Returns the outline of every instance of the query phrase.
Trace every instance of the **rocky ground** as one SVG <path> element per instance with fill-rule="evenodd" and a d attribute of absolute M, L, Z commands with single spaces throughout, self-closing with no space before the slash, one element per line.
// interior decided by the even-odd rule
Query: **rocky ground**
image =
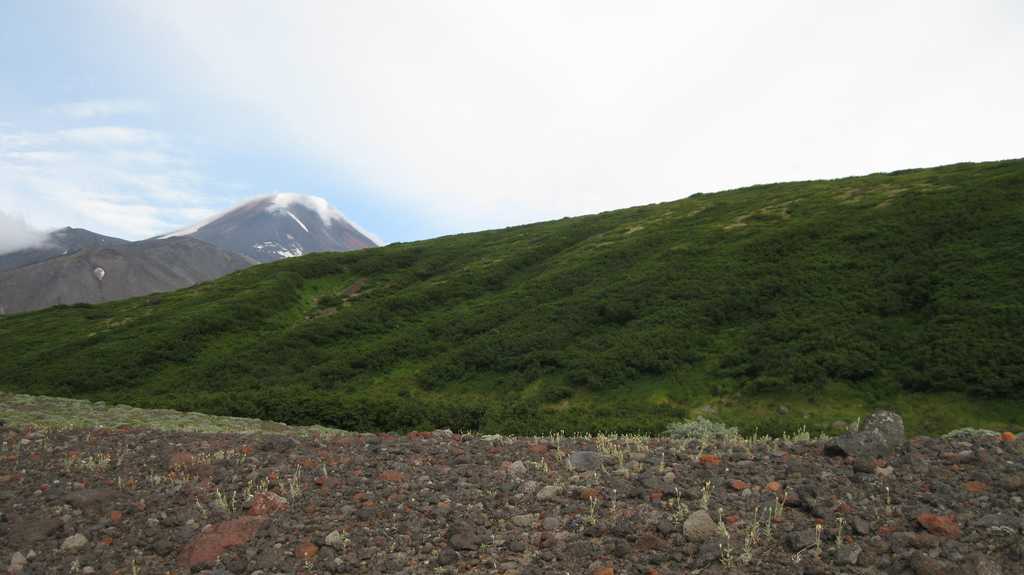
<path fill-rule="evenodd" d="M 853 451 L 877 448 L 859 438 L 844 442 L 620 437 L 570 437 L 510 438 L 434 432 L 404 435 L 204 433 L 129 427 L 55 430 L 9 423 L 0 430 L 0 568 L 15 573 L 215 573 L 219 574 L 342 573 L 674 574 L 679 573 L 1024 574 L 1024 442 L 1011 434 L 915 439 L 883 447 L 884 458 Z"/>

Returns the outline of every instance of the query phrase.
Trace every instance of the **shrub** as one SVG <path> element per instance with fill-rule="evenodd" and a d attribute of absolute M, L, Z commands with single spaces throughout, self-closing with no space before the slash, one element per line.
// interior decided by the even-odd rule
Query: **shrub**
<path fill-rule="evenodd" d="M 721 441 L 738 439 L 740 435 L 737 428 L 728 426 L 723 423 L 711 421 L 703 417 L 695 418 L 669 424 L 665 434 L 674 439 L 695 439 Z"/>

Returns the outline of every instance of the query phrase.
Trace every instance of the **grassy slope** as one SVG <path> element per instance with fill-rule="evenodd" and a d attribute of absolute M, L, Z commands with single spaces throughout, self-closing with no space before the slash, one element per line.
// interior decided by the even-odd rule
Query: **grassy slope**
<path fill-rule="evenodd" d="M 825 181 L 766 185 L 595 215 L 343 254 L 319 254 L 252 268 L 211 283 L 169 294 L 96 306 L 65 307 L 0 319 L 0 389 L 67 396 L 365 430 L 440 427 L 526 433 L 554 430 L 659 431 L 667 422 L 710 404 L 724 420 L 764 431 L 824 426 L 836 418 L 852 418 L 874 406 L 894 406 L 906 413 L 912 430 L 936 432 L 963 425 L 1022 428 L 1024 419 L 1024 161 L 1016 159 Z"/>
<path fill-rule="evenodd" d="M 16 427 L 29 426 L 42 429 L 66 429 L 128 426 L 132 428 L 143 428 L 167 431 L 189 431 L 209 433 L 273 433 L 305 436 L 313 434 L 333 434 L 345 432 L 319 426 L 295 427 L 280 423 L 255 419 L 219 416 L 162 409 L 142 409 L 124 405 L 108 405 L 101 402 L 34 395 L 0 393 L 0 419 L 5 426 Z"/>

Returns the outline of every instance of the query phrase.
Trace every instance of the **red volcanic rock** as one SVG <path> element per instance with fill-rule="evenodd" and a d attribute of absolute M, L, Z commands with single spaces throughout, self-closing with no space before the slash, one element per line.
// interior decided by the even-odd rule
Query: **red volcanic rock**
<path fill-rule="evenodd" d="M 405 475 L 401 472 L 393 470 L 388 470 L 380 474 L 379 479 L 385 481 L 396 482 L 400 482 L 406 480 Z"/>
<path fill-rule="evenodd" d="M 311 559 L 317 555 L 319 549 L 318 546 L 311 542 L 307 541 L 302 543 L 301 543 L 295 548 L 294 553 L 295 557 L 305 561 Z"/>
<path fill-rule="evenodd" d="M 965 489 L 969 492 L 974 493 L 978 493 L 983 492 L 988 490 L 988 484 L 978 481 L 969 481 L 965 483 Z"/>
<path fill-rule="evenodd" d="M 707 465 L 717 465 L 721 463 L 721 458 L 718 456 L 710 454 L 704 454 L 699 457 L 700 463 Z"/>
<path fill-rule="evenodd" d="M 729 485 L 733 490 L 738 491 L 742 491 L 751 487 L 752 486 L 748 483 L 741 480 L 736 479 L 729 481 Z"/>
<path fill-rule="evenodd" d="M 266 520 L 266 517 L 253 517 L 249 516 L 222 522 L 199 534 L 184 548 L 179 556 L 179 566 L 190 568 L 216 562 L 217 558 L 228 548 L 244 544 L 250 541 Z"/>
<path fill-rule="evenodd" d="M 261 492 L 256 495 L 248 513 L 251 516 L 268 516 L 280 511 L 284 511 L 288 509 L 289 505 L 287 499 L 273 492 Z"/>
<path fill-rule="evenodd" d="M 930 533 L 940 536 L 954 538 L 958 538 L 961 532 L 954 516 L 942 516 L 926 513 L 922 513 L 917 518 L 918 523 Z"/>

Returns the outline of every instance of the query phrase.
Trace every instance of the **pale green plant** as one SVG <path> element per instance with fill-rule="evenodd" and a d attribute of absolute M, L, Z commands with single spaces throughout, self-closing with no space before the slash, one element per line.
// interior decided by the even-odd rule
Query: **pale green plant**
<path fill-rule="evenodd" d="M 700 416 L 699 417 L 669 424 L 665 432 L 671 438 L 680 440 L 691 439 L 721 441 L 735 441 L 741 439 L 737 428 L 728 426 L 719 422 L 715 422 Z"/>
<path fill-rule="evenodd" d="M 709 480 L 703 484 L 700 502 L 700 508 L 706 511 L 708 510 L 711 497 L 711 481 Z"/>
<path fill-rule="evenodd" d="M 293 499 L 300 497 L 302 495 L 301 480 L 301 468 L 297 465 L 295 473 L 289 476 L 287 482 L 289 493 Z"/>
<path fill-rule="evenodd" d="M 587 518 L 587 523 L 593 526 L 597 524 L 597 513 L 598 503 L 597 498 L 593 497 L 589 497 L 589 510 Z"/>

